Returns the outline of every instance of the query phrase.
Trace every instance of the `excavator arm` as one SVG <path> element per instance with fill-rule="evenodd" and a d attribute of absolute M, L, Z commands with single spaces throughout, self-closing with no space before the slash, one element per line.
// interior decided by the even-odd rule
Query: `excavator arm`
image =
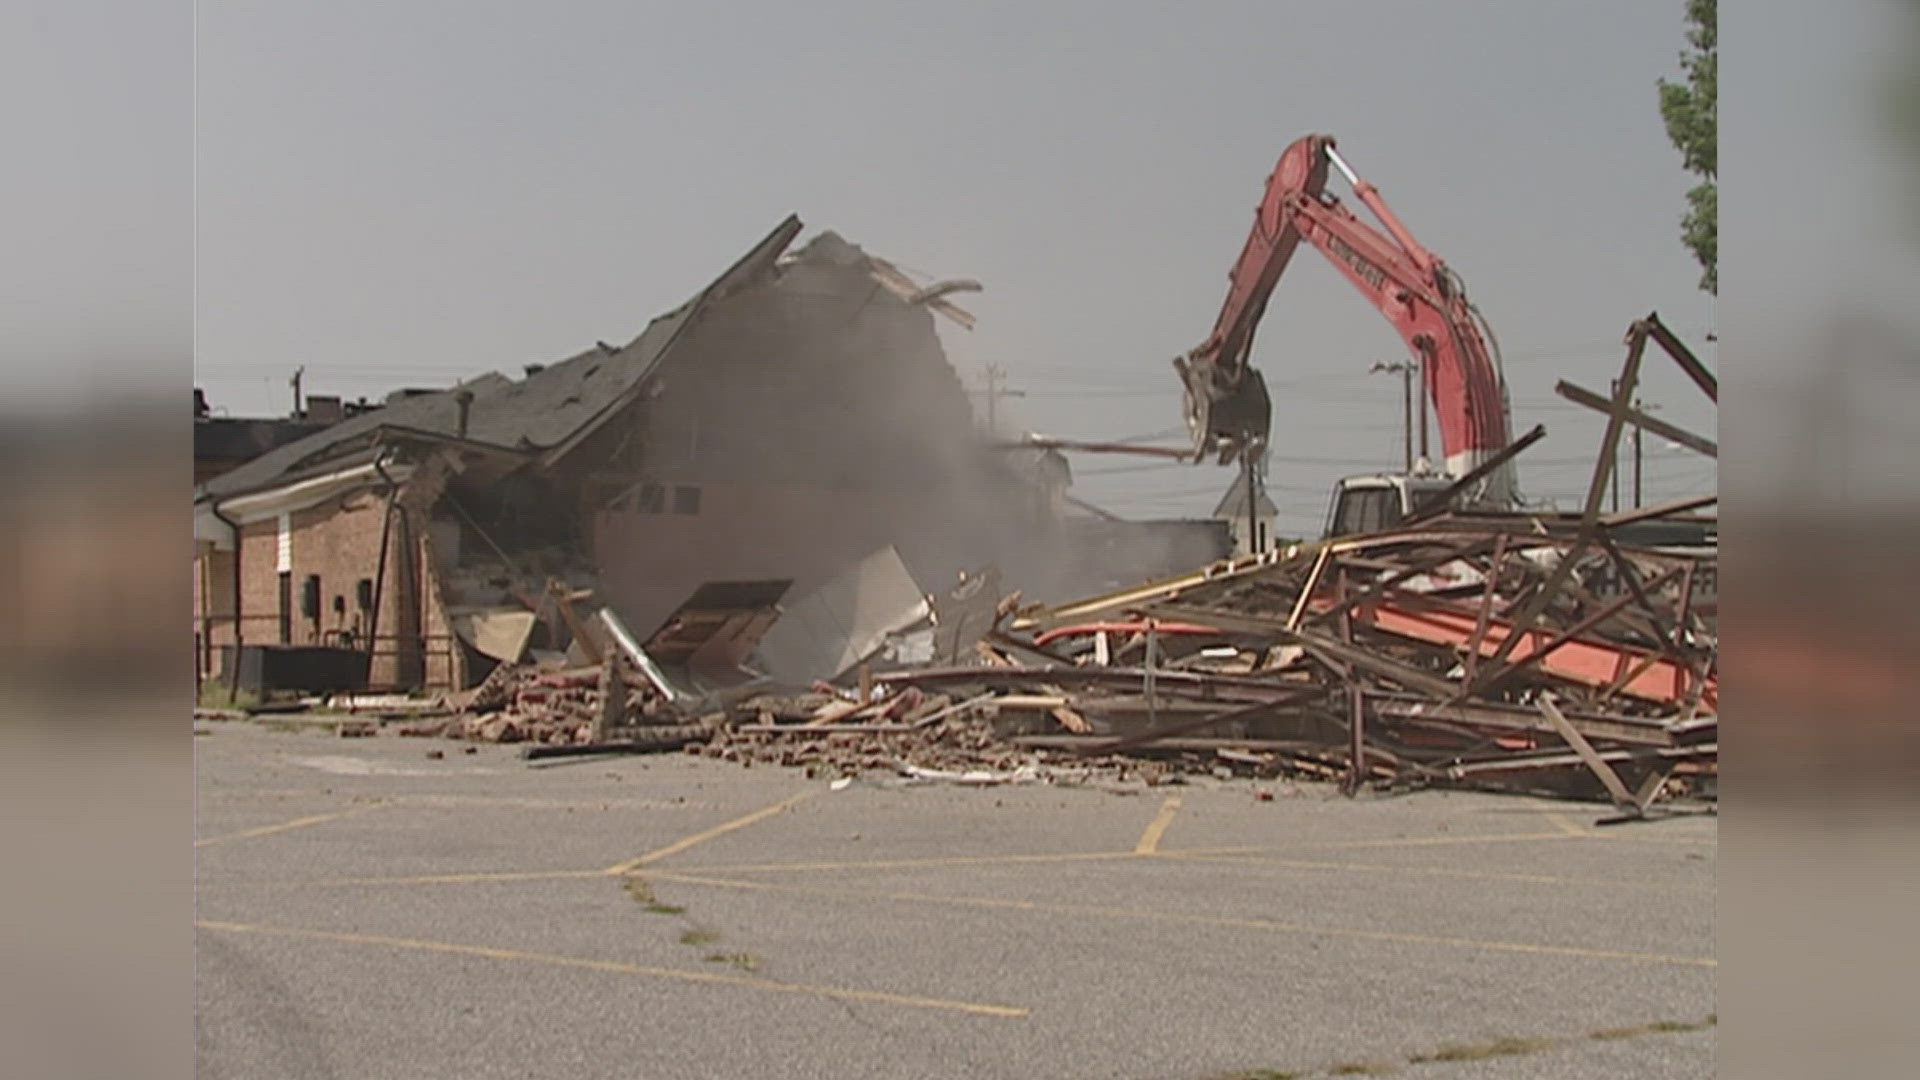
<path fill-rule="evenodd" d="M 1273 290 L 1302 239 L 1317 249 L 1395 325 L 1424 374 L 1425 390 L 1435 409 L 1448 474 L 1464 475 L 1510 442 L 1508 413 L 1499 369 L 1458 276 L 1414 239 L 1370 184 L 1360 179 L 1338 155 L 1331 135 L 1308 135 L 1285 149 L 1270 177 L 1252 229 L 1230 277 L 1230 290 L 1207 341 L 1174 361 L 1185 385 L 1187 422 L 1194 435 L 1196 460 L 1217 452 L 1223 465 L 1244 454 L 1256 457 L 1264 450 L 1270 421 L 1270 403 L 1263 379 L 1249 361 L 1254 334 Z M 1356 197 L 1385 225 L 1385 232 L 1363 221 L 1325 188 L 1329 167 L 1338 169 L 1353 187 Z M 1511 469 L 1502 468 L 1489 477 L 1480 501 L 1514 502 Z"/>

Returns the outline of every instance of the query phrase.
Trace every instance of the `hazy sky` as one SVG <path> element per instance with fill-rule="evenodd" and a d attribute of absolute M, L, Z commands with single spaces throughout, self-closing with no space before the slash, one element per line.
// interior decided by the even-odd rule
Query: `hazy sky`
<path fill-rule="evenodd" d="M 1002 404 L 1023 429 L 1090 439 L 1178 433 L 1180 388 L 1168 360 L 1207 335 L 1273 160 L 1298 135 L 1327 131 L 1423 241 L 1461 272 L 1504 346 L 1518 432 L 1544 421 L 1550 436 L 1520 460 L 1525 494 L 1566 497 L 1584 488 L 1600 425 L 1552 394 L 1558 377 L 1605 390 L 1628 322 L 1654 308 L 1710 360 L 1712 307 L 1676 231 L 1689 183 L 1657 117 L 1655 79 L 1676 73 L 1683 28 L 1681 1 L 1143 5 L 1105 3 L 696 5 L 329 2 L 199 5 L 197 36 L 196 383 L 232 415 L 285 412 L 292 369 L 305 364 L 308 391 L 366 396 L 564 357 L 596 340 L 623 341 L 691 294 L 790 211 L 917 272 L 981 280 L 976 331 L 941 330 L 955 364 L 972 384 L 994 362 L 1027 397 Z M 1405 354 L 1389 323 L 1305 246 L 1269 306 L 1254 355 L 1276 397 L 1270 486 L 1288 533 L 1317 531 L 1334 478 L 1399 463 L 1399 382 L 1367 367 Z M 1230 479 L 1227 469 L 1078 455 L 1076 495 L 1132 516 L 1206 514 Z M 1711 462 L 1649 441 L 1649 498 L 1711 486 Z M 1662 360 L 1650 365 L 1645 396 L 1679 423 L 1710 430 L 1712 411 Z"/>

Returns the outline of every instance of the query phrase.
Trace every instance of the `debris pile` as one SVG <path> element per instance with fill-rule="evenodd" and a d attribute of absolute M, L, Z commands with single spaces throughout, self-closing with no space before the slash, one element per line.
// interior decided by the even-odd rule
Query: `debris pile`
<path fill-rule="evenodd" d="M 992 575 L 964 578 L 960 592 L 921 598 L 889 550 L 816 599 L 816 618 L 795 622 L 770 652 L 839 675 L 796 694 L 753 693 L 751 644 L 780 618 L 774 583 L 711 583 L 643 645 L 606 609 L 582 641 L 594 666 L 557 670 L 502 664 L 443 731 L 468 738 L 539 743 L 538 754 L 676 748 L 729 760 L 847 773 L 872 769 L 971 783 L 1050 780 L 1108 770 L 1156 780 L 1182 772 L 1339 780 L 1346 790 L 1458 785 L 1608 799 L 1632 817 L 1673 793 L 1709 794 L 1717 777 L 1717 533 L 1709 496 L 1604 515 L 1599 510 L 1624 426 L 1644 342 L 1658 340 L 1716 401 L 1714 380 L 1650 317 L 1635 323 L 1609 421 L 1582 513 L 1464 510 L 1455 496 L 1545 433 L 1538 428 L 1385 531 L 1291 546 L 1072 604 L 1034 607 L 980 588 Z M 881 647 L 890 631 L 930 623 L 928 659 L 907 663 Z"/>
<path fill-rule="evenodd" d="M 592 745 L 618 739 L 631 728 L 683 728 L 684 720 L 650 684 L 629 674 L 621 659 L 611 655 L 600 663 L 581 667 L 499 664 L 480 685 L 467 692 L 460 715 L 402 728 L 404 735 L 453 737 L 488 742 L 554 745 Z"/>
<path fill-rule="evenodd" d="M 1163 770 L 1313 777 L 1389 787 L 1453 784 L 1584 795 L 1595 789 L 1640 814 L 1663 792 L 1713 775 L 1718 757 L 1713 547 L 1623 543 L 1662 518 L 1670 538 L 1687 530 L 1666 506 L 1597 520 L 1584 542 L 1573 523 L 1531 518 L 1436 517 L 1416 529 L 1351 538 L 1223 563 L 1195 574 L 1057 608 L 1008 612 L 976 645 L 976 664 L 914 667 L 867 677 L 864 690 L 749 699 L 728 710 L 727 723 L 703 751 L 723 758 L 839 769 L 1010 770 L 1075 766 L 1155 771 L 1138 759 L 1159 757 Z"/>
<path fill-rule="evenodd" d="M 998 608 L 968 663 L 918 667 L 865 679 L 845 713 L 790 717 L 769 711 L 732 729 L 781 740 L 839 739 L 863 765 L 883 756 L 880 739 L 920 728 L 889 719 L 910 692 L 958 700 L 994 734 L 991 748 L 941 740 L 942 728 L 895 752 L 986 751 L 1003 768 L 1024 750 L 1028 767 L 1065 757 L 1168 756 L 1190 767 L 1339 778 L 1347 789 L 1452 784 L 1607 798 L 1632 817 L 1679 788 L 1707 794 L 1717 778 L 1717 539 L 1715 518 L 1689 516 L 1717 501 L 1710 496 L 1606 515 L 1599 513 L 1624 428 L 1649 421 L 1630 405 L 1646 342 L 1658 343 L 1710 399 L 1717 401 L 1717 381 L 1651 314 L 1629 329 L 1626 360 L 1611 399 L 1590 395 L 1609 419 L 1581 514 L 1462 511 L 1460 495 L 1545 434 L 1537 427 L 1386 530 L 1218 563 L 1197 573 L 1055 608 Z M 1689 446 L 1716 457 L 1712 441 L 1689 437 Z"/>

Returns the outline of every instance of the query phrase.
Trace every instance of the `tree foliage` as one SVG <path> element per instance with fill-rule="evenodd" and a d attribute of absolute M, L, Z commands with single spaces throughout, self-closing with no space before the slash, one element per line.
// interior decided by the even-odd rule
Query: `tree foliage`
<path fill-rule="evenodd" d="M 1672 144 L 1681 152 L 1684 168 L 1702 179 L 1688 194 L 1688 209 L 1681 221 L 1683 241 L 1704 268 L 1699 287 L 1717 296 L 1717 39 L 1716 0 L 1687 0 L 1688 48 L 1679 55 L 1684 79 L 1671 82 L 1662 78 L 1658 83 L 1660 112 Z"/>
<path fill-rule="evenodd" d="M 1920 165 L 1920 0 L 1908 0 L 1904 5 L 1906 17 L 1901 28 L 1903 63 L 1895 65 L 1888 79 L 1889 96 L 1884 113 L 1897 148 L 1905 153 L 1910 177 L 1920 178 L 1915 166 Z"/>

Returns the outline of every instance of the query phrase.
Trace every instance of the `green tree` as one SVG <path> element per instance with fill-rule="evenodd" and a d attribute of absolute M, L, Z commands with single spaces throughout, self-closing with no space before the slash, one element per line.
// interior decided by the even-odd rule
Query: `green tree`
<path fill-rule="evenodd" d="M 1895 64 L 1888 78 L 1889 98 L 1886 103 L 1885 117 L 1890 123 L 1890 134 L 1907 156 L 1910 175 L 1920 163 L 1920 0 L 1909 0 L 1904 6 L 1907 16 L 1901 28 L 1904 62 Z"/>
<path fill-rule="evenodd" d="M 1660 112 L 1671 142 L 1681 153 L 1685 169 L 1703 180 L 1687 193 L 1688 211 L 1681 221 L 1683 241 L 1704 268 L 1699 287 L 1717 296 L 1717 49 L 1716 0 L 1687 0 L 1688 48 L 1679 56 L 1685 80 L 1676 82 L 1658 81 Z"/>

